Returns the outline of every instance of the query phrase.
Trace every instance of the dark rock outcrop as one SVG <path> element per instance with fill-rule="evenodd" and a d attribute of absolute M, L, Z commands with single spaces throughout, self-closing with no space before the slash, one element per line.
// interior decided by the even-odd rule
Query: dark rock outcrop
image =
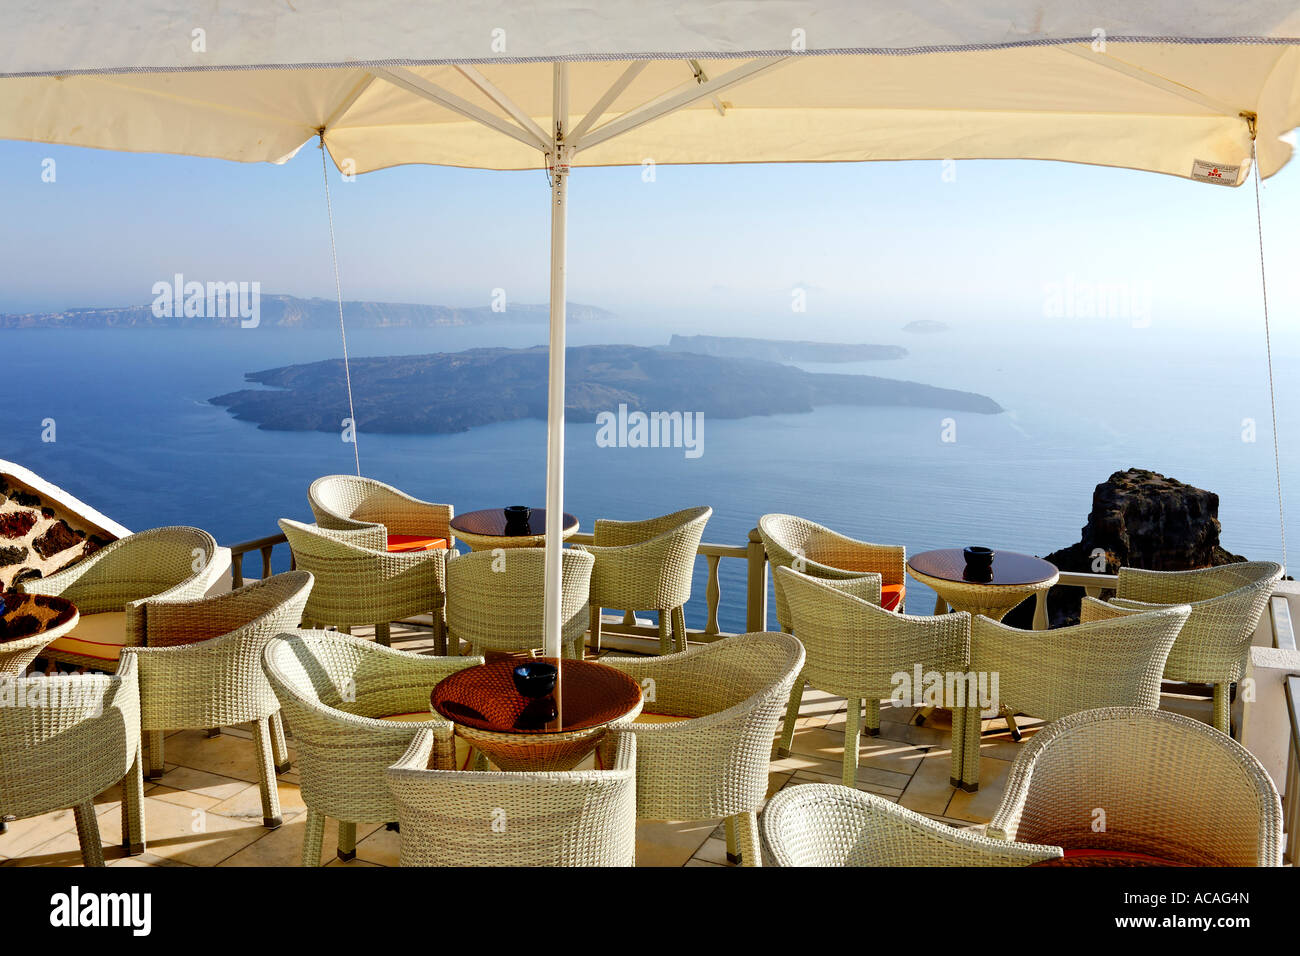
<path fill-rule="evenodd" d="M 1115 574 L 1121 566 L 1164 571 L 1179 571 L 1245 561 L 1220 546 L 1219 496 L 1149 470 L 1133 468 L 1115 473 L 1095 488 L 1091 512 L 1078 543 L 1044 556 L 1062 571 Z M 1077 623 L 1083 588 L 1058 586 L 1049 592 L 1048 605 L 1051 627 Z M 1032 626 L 1032 602 L 1027 602 L 1006 617 L 1006 623 L 1021 627 Z"/>
<path fill-rule="evenodd" d="M 71 528 L 66 521 L 61 520 L 51 525 L 43 534 L 32 542 L 33 549 L 43 558 L 48 558 L 65 550 L 81 543 L 85 536 Z"/>

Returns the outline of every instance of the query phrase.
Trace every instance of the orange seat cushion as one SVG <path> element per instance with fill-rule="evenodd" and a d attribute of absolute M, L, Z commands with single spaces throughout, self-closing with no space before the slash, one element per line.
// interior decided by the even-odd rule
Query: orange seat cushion
<path fill-rule="evenodd" d="M 448 542 L 447 538 L 410 535 L 388 534 L 387 539 L 387 551 L 391 553 L 401 553 L 442 549 L 448 549 Z"/>
<path fill-rule="evenodd" d="M 886 610 L 898 610 L 902 608 L 905 595 L 905 585 L 883 585 L 881 591 L 881 607 Z"/>
<path fill-rule="evenodd" d="M 103 612 L 83 615 L 75 628 L 65 636 L 51 642 L 48 649 L 114 663 L 119 660 L 121 648 L 126 644 L 126 612 Z"/>

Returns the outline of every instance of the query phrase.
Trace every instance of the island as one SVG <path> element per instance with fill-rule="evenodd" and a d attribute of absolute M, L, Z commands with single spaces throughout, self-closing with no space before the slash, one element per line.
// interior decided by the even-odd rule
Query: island
<path fill-rule="evenodd" d="M 840 363 L 901 359 L 908 354 L 906 349 L 897 345 L 839 343 L 700 335 L 687 336 L 674 334 L 667 348 L 672 350 L 693 352 L 708 355 L 757 359 L 779 362 Z"/>
<path fill-rule="evenodd" d="M 777 363 L 624 345 L 599 345 L 567 349 L 566 419 L 576 422 L 595 422 L 598 415 L 625 405 L 633 409 L 697 412 L 713 418 L 734 419 L 752 416 L 811 412 L 815 407 L 830 405 L 917 407 L 996 415 L 1004 410 L 987 396 L 907 381 L 865 375 L 812 373 Z M 460 352 L 352 359 L 351 368 L 357 428 L 368 432 L 422 434 L 461 432 L 473 427 L 528 418 L 547 418 L 548 351 L 544 346 L 520 349 L 480 348 Z M 237 418 L 267 430 L 338 432 L 348 409 L 342 360 L 330 360 L 247 373 L 247 382 L 263 387 L 243 389 L 209 399 Z"/>

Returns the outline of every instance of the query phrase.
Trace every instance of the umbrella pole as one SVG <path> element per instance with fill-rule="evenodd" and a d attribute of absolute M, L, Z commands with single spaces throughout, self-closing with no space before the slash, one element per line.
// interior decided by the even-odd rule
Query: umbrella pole
<path fill-rule="evenodd" d="M 572 148 L 563 144 L 564 124 L 567 120 L 567 67 L 563 64 L 554 64 L 554 136 L 552 152 L 547 159 L 551 174 L 551 228 L 548 421 L 545 553 L 544 655 L 556 658 L 561 657 L 563 507 L 565 392 L 567 182 Z"/>

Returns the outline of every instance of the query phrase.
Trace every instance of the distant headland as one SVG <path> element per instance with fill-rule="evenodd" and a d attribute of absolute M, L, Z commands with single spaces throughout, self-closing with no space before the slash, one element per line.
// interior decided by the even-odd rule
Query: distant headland
<path fill-rule="evenodd" d="M 748 358 L 779 362 L 842 363 L 900 359 L 907 355 L 907 349 L 895 345 L 838 343 L 699 335 L 686 336 L 673 334 L 668 349 L 725 357 Z"/>

